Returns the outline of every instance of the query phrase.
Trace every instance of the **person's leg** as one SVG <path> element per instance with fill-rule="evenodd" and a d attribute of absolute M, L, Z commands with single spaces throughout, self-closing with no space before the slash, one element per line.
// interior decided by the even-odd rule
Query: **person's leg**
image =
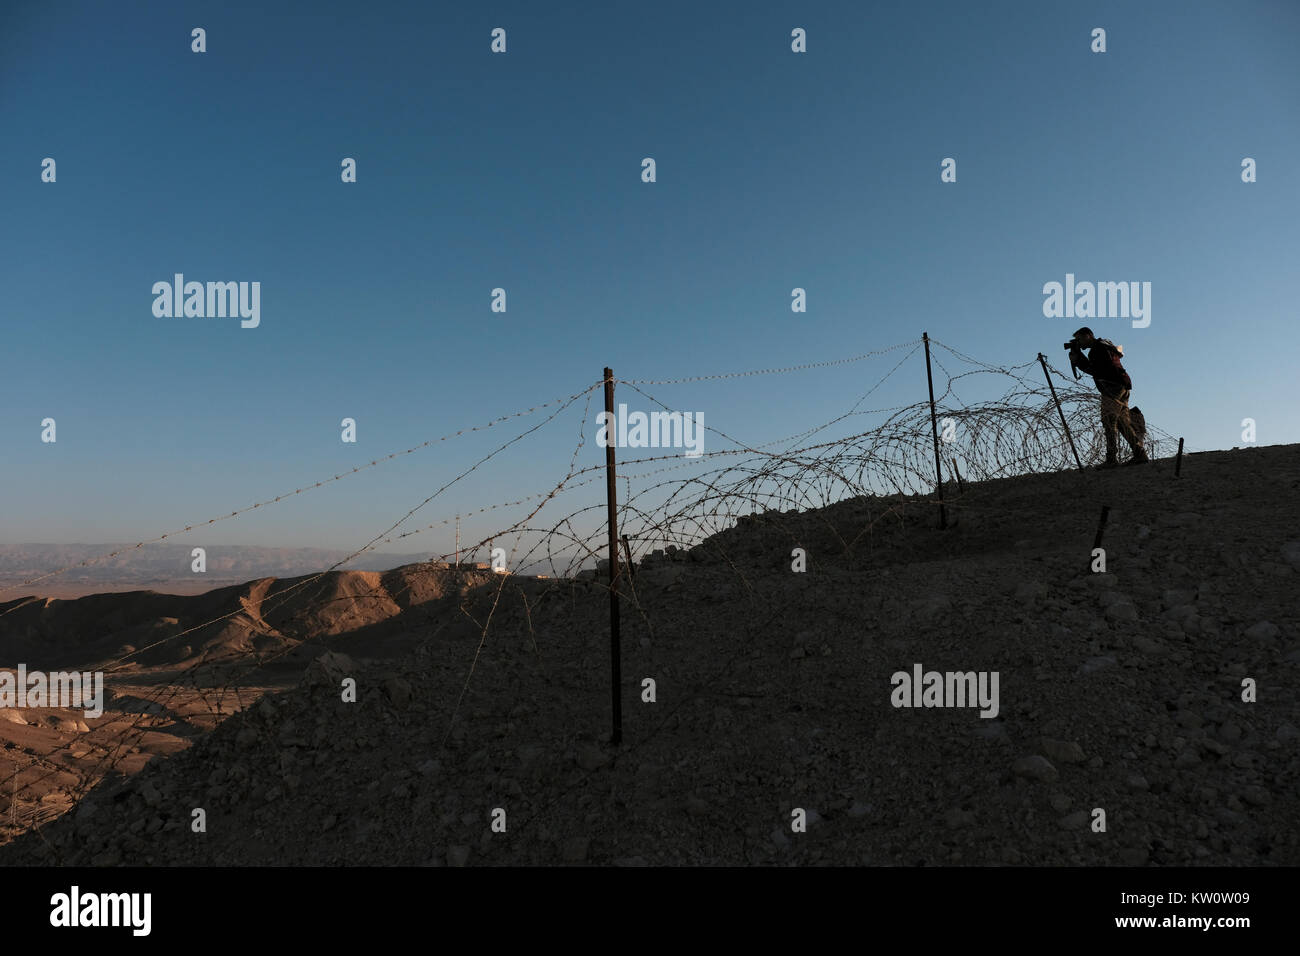
<path fill-rule="evenodd" d="M 1117 464 L 1117 441 L 1118 407 L 1113 397 L 1103 392 L 1101 399 L 1101 420 L 1106 442 L 1106 458 L 1104 464 L 1108 466 Z"/>
<path fill-rule="evenodd" d="M 1122 433 L 1132 452 L 1134 461 L 1146 461 L 1147 457 L 1140 438 L 1131 421 L 1128 405 L 1128 400 L 1130 393 L 1127 389 L 1115 397 L 1116 420 L 1117 428 Z"/>

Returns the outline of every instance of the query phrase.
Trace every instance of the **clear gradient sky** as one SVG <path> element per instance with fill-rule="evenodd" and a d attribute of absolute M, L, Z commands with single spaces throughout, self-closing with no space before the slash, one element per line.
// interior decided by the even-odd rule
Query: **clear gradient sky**
<path fill-rule="evenodd" d="M 1019 364 L 1041 350 L 1060 365 L 1061 343 L 1081 323 L 1121 343 L 1147 420 L 1201 450 L 1241 445 L 1241 419 L 1256 418 L 1259 444 L 1300 442 L 1296 279 L 1300 274 L 1300 4 L 1292 2 L 1000 3 L 734 2 L 493 3 L 7 2 L 0 5 L 0 261 L 3 265 L 0 543 L 134 541 L 236 509 L 413 444 L 587 387 L 607 364 L 622 378 L 670 378 L 837 359 L 920 337 L 922 331 L 993 364 Z M 511 433 L 492 433 L 441 444 L 211 529 L 205 543 L 356 548 Z M 829 371 L 665 389 L 664 399 L 753 444 L 795 433 L 840 412 L 893 364 L 879 360 Z M 581 407 L 423 512 L 426 521 L 546 489 L 568 469 Z M 1152 282 L 1151 325 L 1044 318 L 1042 286 L 1069 273 L 1081 280 Z M 242 330 L 237 319 L 155 318 L 151 286 L 180 271 L 188 280 L 261 282 L 261 326 Z M 924 398 L 924 365 L 915 363 L 868 403 L 883 406 Z M 423 535 L 392 549 L 447 551 L 450 536 Z M 581 463 L 597 465 L 592 404 Z M 339 421 L 357 419 L 359 443 L 341 443 Z M 507 53 L 490 53 L 491 28 L 507 29 Z M 807 289 L 808 313 L 791 313 L 791 288 Z M 358 183 L 340 182 L 342 158 L 357 159 Z M 940 183 L 942 158 L 957 159 L 958 182 Z M 1090 30 L 1107 29 L 1107 53 L 1090 52 Z M 57 444 L 40 442 L 40 421 L 57 419 Z M 790 52 L 792 28 L 807 30 L 808 53 Z M 192 54 L 190 30 L 205 27 L 208 52 Z M 508 312 L 490 312 L 492 288 L 506 288 Z M 1241 182 L 1242 157 L 1257 160 L 1258 182 Z M 43 158 L 57 160 L 57 183 L 40 182 Z M 645 156 L 657 160 L 657 183 L 640 181 Z"/>

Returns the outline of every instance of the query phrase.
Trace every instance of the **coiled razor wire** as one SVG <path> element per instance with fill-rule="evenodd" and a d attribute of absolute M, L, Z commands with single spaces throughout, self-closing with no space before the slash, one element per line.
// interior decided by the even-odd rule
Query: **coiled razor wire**
<path fill-rule="evenodd" d="M 850 363 L 914 346 L 844 413 L 793 436 L 750 446 L 714 428 L 706 429 L 732 446 L 688 458 L 676 453 L 624 458 L 617 465 L 630 490 L 618 504 L 619 531 L 631 541 L 696 546 L 754 514 L 769 511 L 811 511 L 863 496 L 875 499 L 930 498 L 936 493 L 935 436 L 929 401 L 864 411 L 859 406 L 920 349 L 913 341 L 851 358 L 778 369 L 661 380 L 616 380 L 668 411 L 675 411 L 638 387 L 785 373 Z M 954 373 L 935 360 L 946 381 L 934 400 L 944 481 L 955 478 L 954 463 L 966 483 L 1075 469 L 1076 465 L 1060 420 L 1063 414 L 1083 464 L 1093 464 L 1106 453 L 1098 395 L 1047 365 L 1056 379 L 1061 415 L 1036 360 L 1004 368 L 979 361 L 931 338 L 930 342 L 972 368 Z M 598 493 L 605 465 L 578 466 L 597 382 L 574 394 L 494 420 L 485 428 L 554 405 L 560 406 L 538 425 L 528 428 L 467 468 L 330 570 L 384 543 L 447 526 L 449 517 L 417 529 L 398 530 L 409 518 L 452 485 L 461 482 L 525 436 L 553 421 L 580 398 L 587 397 L 567 474 L 544 490 L 478 509 L 479 515 L 529 503 L 529 513 L 463 549 L 469 555 L 494 541 L 513 540 L 508 565 L 517 572 L 547 568 L 558 585 L 591 569 L 607 548 L 606 504 Z M 255 685 L 254 676 L 313 637 L 273 653 L 205 646 L 197 664 L 176 677 L 176 683 L 147 693 L 145 699 L 160 710 L 185 690 L 196 692 L 219 714 L 224 696 Z M 122 760 L 148 729 L 140 712 L 74 735 L 66 747 L 84 746 L 82 737 L 113 737 L 92 773 L 78 773 L 81 794 Z M 322 609 L 328 570 L 272 591 L 263 598 L 263 617 L 295 596 L 306 604 L 294 617 Z M 244 610 L 240 608 L 184 630 L 104 665 L 112 673 L 140 654 L 189 635 L 199 639 Z M 986 375 L 1006 385 L 999 398 L 964 404 L 956 392 L 957 382 Z M 814 443 L 772 450 L 819 435 L 840 422 L 889 412 L 878 426 Z M 1178 439 L 1147 423 L 1146 450 L 1153 459 L 1173 454 Z M 561 497 L 584 487 L 584 505 L 548 523 L 536 520 Z M 70 768 L 51 758 L 33 758 L 46 772 L 21 784 L 20 792 Z M 631 599 L 648 628 L 651 624 L 632 591 Z M 692 473 L 647 483 L 650 478 L 681 471 Z M 26 821 L 39 827 L 49 814 L 37 814 Z M 360 594 L 330 600 L 365 601 L 370 595 Z M 233 517 L 272 502 L 261 502 L 224 517 Z M 387 457 L 412 453 L 430 441 Z M 19 601 L 3 613 L 11 613 L 29 602 Z"/>

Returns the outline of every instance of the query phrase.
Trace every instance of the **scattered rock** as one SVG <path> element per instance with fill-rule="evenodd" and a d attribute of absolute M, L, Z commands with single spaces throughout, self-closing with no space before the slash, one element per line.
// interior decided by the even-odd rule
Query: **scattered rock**
<path fill-rule="evenodd" d="M 1138 620 L 1138 615 L 1135 607 L 1130 603 L 1111 603 L 1105 610 L 1105 617 L 1109 620 L 1119 622 L 1133 622 Z"/>
<path fill-rule="evenodd" d="M 956 829 L 969 826 L 974 823 L 975 817 L 972 812 L 959 808 L 952 808 L 945 813 L 945 825 L 951 829 Z"/>
<path fill-rule="evenodd" d="M 1270 641 L 1277 637 L 1280 633 L 1280 629 L 1270 621 L 1262 620 L 1245 631 L 1245 636 L 1253 640 L 1260 641 Z"/>
<path fill-rule="evenodd" d="M 1079 668 L 1077 674 L 1084 675 L 1092 674 L 1113 667 L 1117 666 L 1118 662 L 1114 656 L 1098 656 L 1087 659 Z"/>
<path fill-rule="evenodd" d="M 589 851 L 590 839 L 585 836 L 574 836 L 565 840 L 562 850 L 562 860 L 567 863 L 578 863 L 585 862 Z"/>
<path fill-rule="evenodd" d="M 1151 656 L 1158 656 L 1164 654 L 1165 650 L 1164 646 L 1152 639 L 1139 635 L 1133 637 L 1132 641 L 1134 648 L 1144 655 Z"/>
<path fill-rule="evenodd" d="M 1048 596 L 1048 590 L 1045 584 L 1037 580 L 1026 580 L 1018 583 L 1013 592 L 1013 599 L 1020 602 L 1038 603 Z"/>
<path fill-rule="evenodd" d="M 340 688 L 343 678 L 356 675 L 357 667 L 352 658 L 339 652 L 329 651 L 316 658 L 308 667 L 304 680 L 310 686 L 324 686 L 332 688 Z"/>
<path fill-rule="evenodd" d="M 1079 830 L 1087 828 L 1091 819 L 1091 814 L 1086 810 L 1080 810 L 1059 818 L 1058 825 L 1065 830 Z"/>
<path fill-rule="evenodd" d="M 1248 785 L 1242 789 L 1240 795 L 1241 799 L 1252 806 L 1263 807 L 1270 805 L 1272 802 L 1272 795 L 1268 790 L 1259 785 Z"/>
<path fill-rule="evenodd" d="M 1126 866 L 1142 866 L 1148 864 L 1150 857 L 1149 850 L 1142 847 L 1123 848 L 1119 853 L 1120 863 Z"/>
<path fill-rule="evenodd" d="M 1008 743 L 1009 740 L 1005 724 L 1001 721 L 994 719 L 986 719 L 979 722 L 973 729 L 973 734 L 986 740 Z"/>
<path fill-rule="evenodd" d="M 452 867 L 463 867 L 467 864 L 471 851 L 469 846 L 463 845 L 455 845 L 449 847 L 446 853 L 447 866 Z"/>
<path fill-rule="evenodd" d="M 1086 755 L 1079 744 L 1071 741 L 1062 741 L 1045 737 L 1040 739 L 1040 745 L 1044 755 L 1051 761 L 1058 763 L 1081 763 L 1086 759 Z"/>
<path fill-rule="evenodd" d="M 598 747 L 590 744 L 584 744 L 578 747 L 576 760 L 579 767 L 584 771 L 591 772 L 607 765 L 611 758 Z"/>
<path fill-rule="evenodd" d="M 152 808 L 160 805 L 162 801 L 162 795 L 152 781 L 146 780 L 139 785 L 139 792 L 143 799 L 146 805 Z"/>
<path fill-rule="evenodd" d="M 1219 740 L 1231 745 L 1240 741 L 1242 737 L 1242 731 L 1239 725 L 1231 721 L 1227 721 L 1219 728 L 1218 735 Z"/>
<path fill-rule="evenodd" d="M 1285 543 L 1282 548 L 1282 553 L 1285 560 L 1295 570 L 1300 571 L 1300 540 L 1294 540 Z"/>
<path fill-rule="evenodd" d="M 404 679 L 397 677 L 391 677 L 383 682 L 382 686 L 385 694 L 394 707 L 401 709 L 406 708 L 412 697 L 412 688 L 410 683 Z"/>
<path fill-rule="evenodd" d="M 1015 762 L 1012 768 L 1013 773 L 1018 776 L 1040 782 L 1050 782 L 1058 779 L 1059 773 L 1049 760 L 1040 755 L 1029 755 L 1021 758 Z"/>

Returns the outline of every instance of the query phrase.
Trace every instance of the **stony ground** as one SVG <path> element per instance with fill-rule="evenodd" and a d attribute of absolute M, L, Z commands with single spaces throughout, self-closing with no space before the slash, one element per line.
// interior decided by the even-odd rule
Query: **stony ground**
<path fill-rule="evenodd" d="M 1052 865 L 1300 864 L 1300 602 L 1295 598 L 1300 559 L 1300 448 L 1291 446 L 1189 455 L 1177 480 L 1169 462 L 1105 473 L 1065 473 L 967 486 L 940 532 L 934 506 L 914 499 L 857 500 L 815 513 L 757 515 L 689 552 L 642 562 L 622 604 L 624 742 L 609 744 L 608 590 L 596 582 L 499 578 L 393 614 L 385 641 L 406 650 L 375 661 L 358 635 L 314 662 L 296 687 L 270 694 L 129 778 L 107 778 L 72 811 L 0 849 L 0 863 L 189 864 Z M 940 671 L 998 671 L 1000 714 L 989 720 L 972 708 L 894 708 L 890 675 L 917 665 Z M 1107 572 L 1089 569 L 1101 504 L 1112 506 L 1104 533 Z M 807 550 L 807 571 L 791 571 L 793 547 Z M 342 701 L 343 679 L 356 679 L 357 702 Z M 791 828 L 794 810 L 807 819 L 806 833 Z M 195 809 L 204 810 L 206 832 L 194 832 Z"/>

